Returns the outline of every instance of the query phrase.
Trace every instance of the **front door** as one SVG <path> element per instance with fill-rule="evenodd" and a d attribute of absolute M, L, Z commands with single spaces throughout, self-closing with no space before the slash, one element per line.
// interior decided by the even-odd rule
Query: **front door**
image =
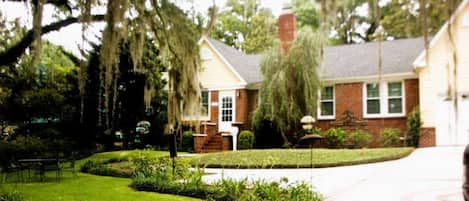
<path fill-rule="evenodd" d="M 234 123 L 235 117 L 235 100 L 234 91 L 230 91 L 224 92 L 220 91 L 219 106 L 219 132 L 231 132 L 232 126 L 233 121 Z"/>

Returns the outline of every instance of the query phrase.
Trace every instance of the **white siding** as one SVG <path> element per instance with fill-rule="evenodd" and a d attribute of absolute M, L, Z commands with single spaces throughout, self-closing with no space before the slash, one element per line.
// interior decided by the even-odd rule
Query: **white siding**
<path fill-rule="evenodd" d="M 224 62 L 222 58 L 208 45 L 205 40 L 201 45 L 201 49 L 206 48 L 210 50 L 213 59 L 202 61 L 202 69 L 199 75 L 199 78 L 203 87 L 208 89 L 215 88 L 225 88 L 241 86 L 242 82 Z"/>
<path fill-rule="evenodd" d="M 423 123 L 423 127 L 436 127 L 437 145 L 464 144 L 468 141 L 467 135 L 468 125 L 466 121 L 469 117 L 464 116 L 464 112 L 469 109 L 467 102 L 469 98 L 463 98 L 462 94 L 469 94 L 469 26 L 463 24 L 463 16 L 469 14 L 469 7 L 467 4 L 463 11 L 456 18 L 452 25 L 454 44 L 456 48 L 456 52 L 457 64 L 454 63 L 452 52 L 452 46 L 448 32 L 445 32 L 431 48 L 429 52 L 429 61 L 426 67 L 418 69 L 420 90 L 420 102 L 421 116 Z M 455 114 L 455 102 L 446 100 L 449 86 L 453 88 L 457 87 L 458 112 Z M 455 69 L 457 72 L 457 78 L 453 77 Z M 457 81 L 455 87 L 453 80 Z"/>

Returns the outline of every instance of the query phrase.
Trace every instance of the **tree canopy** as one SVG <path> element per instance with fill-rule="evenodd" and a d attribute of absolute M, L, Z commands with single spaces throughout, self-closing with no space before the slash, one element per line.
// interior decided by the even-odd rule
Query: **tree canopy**
<path fill-rule="evenodd" d="M 91 21 L 101 20 L 106 23 L 102 36 L 100 55 L 99 75 L 98 104 L 97 108 L 99 121 L 98 126 L 103 126 L 104 130 L 113 129 L 112 116 L 106 115 L 115 113 L 118 82 L 120 76 L 119 65 L 119 43 L 128 42 L 129 52 L 132 59 L 133 71 L 146 71 L 142 67 L 143 48 L 146 38 L 153 41 L 159 52 L 158 56 L 164 66 L 168 66 L 169 82 L 169 123 L 175 127 L 181 119 L 183 111 L 198 111 L 200 91 L 197 76 L 199 68 L 199 52 L 197 43 L 199 34 L 194 24 L 183 11 L 170 0 L 131 0 L 115 1 L 81 0 L 74 1 L 68 0 L 51 1 L 47 0 L 27 0 L 21 1 L 9 0 L 15 2 L 24 2 L 29 6 L 33 20 L 33 28 L 14 40 L 4 49 L 0 49 L 0 66 L 9 67 L 11 72 L 17 71 L 18 63 L 22 56 L 31 53 L 33 63 L 29 66 L 37 70 L 42 50 L 41 38 L 43 34 L 56 30 L 74 23 L 83 23 L 85 30 Z M 60 11 L 57 22 L 42 26 L 43 7 L 47 4 L 51 4 Z M 84 90 L 83 84 L 86 80 L 86 75 L 80 72 L 80 89 Z M 102 10 L 105 6 L 105 15 L 92 13 L 98 7 Z M 81 72 L 86 72 L 86 65 L 81 65 Z"/>
<path fill-rule="evenodd" d="M 305 115 L 315 115 L 317 111 L 317 99 L 320 86 L 319 69 L 322 61 L 321 50 L 324 39 L 321 39 L 322 34 L 315 33 L 309 28 L 303 28 L 298 32 L 297 37 L 287 52 L 282 54 L 278 45 L 271 49 L 263 59 L 261 66 L 262 73 L 264 78 L 260 91 L 260 104 L 254 115 L 254 125 L 259 126 L 263 120 L 267 119 L 273 122 L 281 132 L 285 143 L 289 142 L 287 135 L 290 132 L 294 132 L 299 126 L 300 119 Z"/>
<path fill-rule="evenodd" d="M 232 0 L 228 0 L 225 7 L 219 14 L 217 18 L 218 19 L 210 35 L 216 39 L 223 41 L 226 44 L 234 47 L 246 53 L 260 53 L 272 46 L 275 39 L 277 31 L 276 20 L 275 18 L 269 9 L 259 7 L 259 0 L 246 0 L 242 1 Z"/>

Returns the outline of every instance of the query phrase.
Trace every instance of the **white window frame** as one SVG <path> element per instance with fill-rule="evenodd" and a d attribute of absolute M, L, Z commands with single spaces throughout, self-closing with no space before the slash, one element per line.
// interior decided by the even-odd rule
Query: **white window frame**
<path fill-rule="evenodd" d="M 209 90 L 203 90 L 200 92 L 207 92 L 208 99 L 207 108 L 208 112 L 207 110 L 207 115 L 202 115 L 201 113 L 200 118 L 202 120 L 210 120 L 211 112 L 211 91 Z M 202 103 L 201 101 L 201 105 L 202 107 Z"/>
<path fill-rule="evenodd" d="M 367 99 L 368 101 L 367 92 L 367 84 L 371 84 L 376 83 L 378 84 L 378 81 L 374 82 L 370 81 L 371 82 L 364 82 L 363 85 L 363 98 L 362 96 L 363 104 L 363 117 L 366 118 L 388 118 L 401 117 L 405 117 L 406 111 L 406 102 L 405 85 L 405 81 L 401 80 L 385 80 L 380 82 L 379 83 L 379 95 L 380 109 L 380 113 L 378 114 L 367 114 Z M 389 102 L 389 98 L 397 98 L 395 97 L 390 97 L 388 94 L 388 83 L 395 83 L 400 81 L 401 85 L 401 89 L 402 93 L 401 97 L 402 101 L 402 112 L 400 113 L 389 113 L 388 109 Z"/>
<path fill-rule="evenodd" d="M 328 87 L 332 87 L 333 98 L 332 98 L 332 111 L 333 111 L 332 115 L 322 115 L 321 112 L 321 103 L 324 102 L 330 102 L 331 100 L 329 100 L 325 101 L 321 100 L 321 90 L 319 90 L 318 97 L 318 115 L 317 115 L 319 120 L 331 120 L 335 119 L 335 111 L 336 107 L 335 106 L 336 102 L 335 87 L 334 85 L 327 85 L 329 86 L 325 86 L 322 88 Z"/>

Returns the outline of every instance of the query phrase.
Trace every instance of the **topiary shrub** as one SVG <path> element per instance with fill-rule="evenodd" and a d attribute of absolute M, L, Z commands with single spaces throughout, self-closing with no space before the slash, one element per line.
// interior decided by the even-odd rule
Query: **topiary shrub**
<path fill-rule="evenodd" d="M 392 128 L 386 128 L 380 132 L 380 145 L 383 147 L 397 147 L 401 145 L 400 137 L 401 133 L 402 132 L 398 129 Z"/>
<path fill-rule="evenodd" d="M 182 135 L 181 145 L 180 150 L 186 151 L 189 152 L 193 152 L 193 143 L 194 145 L 193 138 L 193 131 L 187 130 L 189 131 L 184 131 Z"/>
<path fill-rule="evenodd" d="M 239 149 L 252 149 L 254 144 L 255 140 L 254 134 L 250 131 L 246 130 L 242 130 L 239 135 L 238 146 Z"/>
<path fill-rule="evenodd" d="M 409 114 L 407 119 L 407 123 L 408 135 L 406 141 L 407 139 L 407 145 L 417 147 L 419 143 L 420 133 L 420 128 L 422 124 L 421 120 L 420 119 L 420 113 L 417 105 Z"/>
<path fill-rule="evenodd" d="M 349 148 L 363 148 L 368 146 L 372 139 L 372 135 L 365 131 L 361 130 L 356 130 L 352 132 L 347 136 L 346 142 Z"/>
<path fill-rule="evenodd" d="M 344 145 L 346 139 L 347 133 L 343 129 L 337 128 L 330 128 L 330 129 L 326 131 L 324 135 L 324 139 L 326 143 L 329 148 L 342 148 Z"/>

